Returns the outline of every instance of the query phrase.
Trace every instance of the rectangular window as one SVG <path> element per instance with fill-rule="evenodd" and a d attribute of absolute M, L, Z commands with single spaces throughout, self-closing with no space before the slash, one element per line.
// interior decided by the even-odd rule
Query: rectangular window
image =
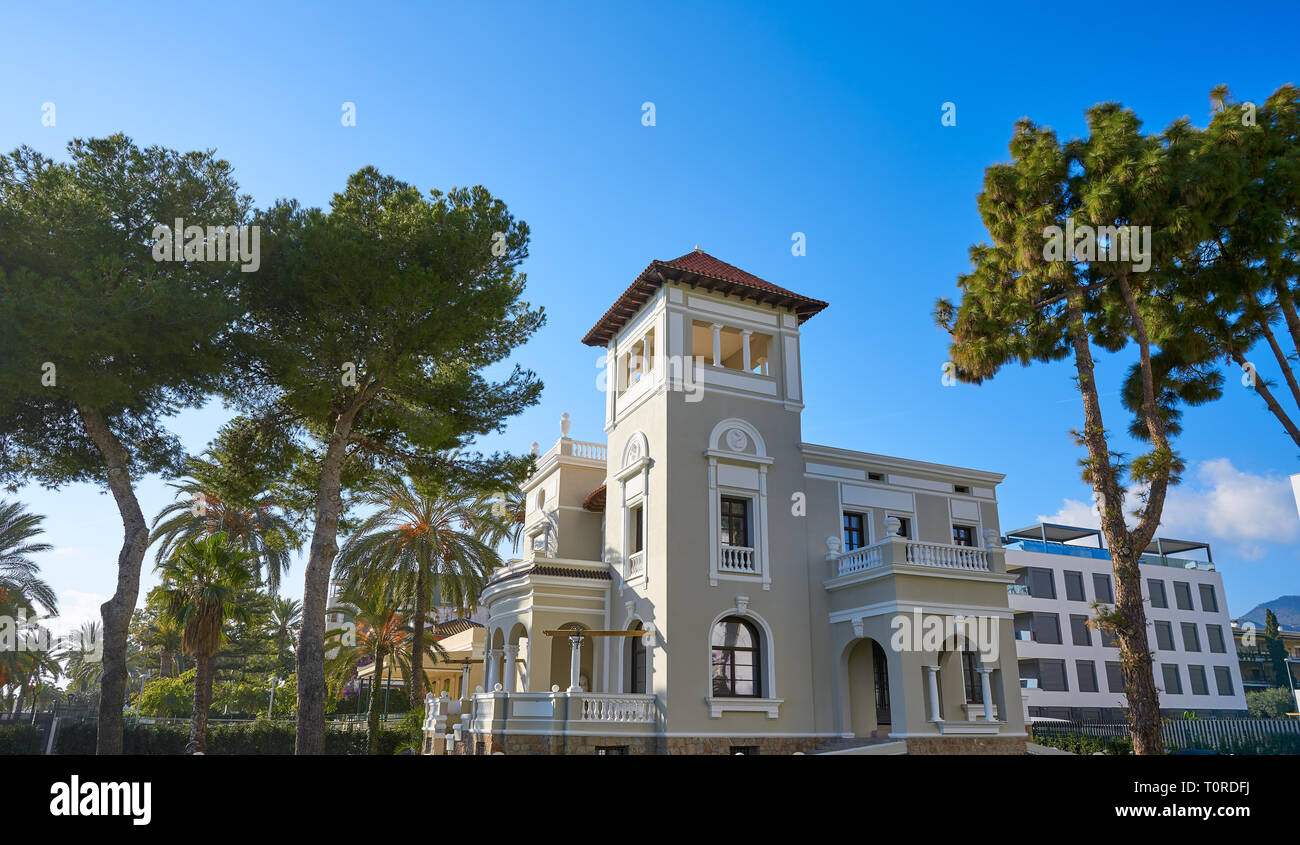
<path fill-rule="evenodd" d="M 1200 584 L 1199 588 L 1202 610 L 1206 612 L 1218 613 L 1218 609 L 1216 593 L 1212 584 Z"/>
<path fill-rule="evenodd" d="M 1052 569 L 1034 567 L 1027 568 L 1030 593 L 1033 598 L 1056 599 L 1056 593 Z"/>
<path fill-rule="evenodd" d="M 1147 580 L 1152 607 L 1157 608 L 1167 608 L 1168 605 L 1164 582 L 1160 579 L 1152 578 Z"/>
<path fill-rule="evenodd" d="M 724 496 L 721 500 L 721 540 L 724 545 L 743 547 L 749 547 L 749 525 L 748 512 L 749 500 Z"/>
<path fill-rule="evenodd" d="M 1073 644 L 1077 646 L 1091 646 L 1091 640 L 1090 631 L 1087 626 L 1088 617 L 1085 615 L 1080 615 L 1070 614 L 1070 622 L 1072 634 Z"/>
<path fill-rule="evenodd" d="M 1114 604 L 1114 596 L 1111 585 L 1111 579 L 1108 574 L 1098 573 L 1093 573 L 1094 594 L 1097 601 L 1107 604 Z"/>
<path fill-rule="evenodd" d="M 1222 627 L 1218 625 L 1211 625 L 1207 624 L 1207 640 L 1210 653 L 1226 653 L 1225 641 Z"/>
<path fill-rule="evenodd" d="M 1188 670 L 1191 693 L 1194 695 L 1209 695 L 1209 690 L 1205 670 L 1203 666 L 1195 665 L 1189 665 Z"/>
<path fill-rule="evenodd" d="M 643 505 L 637 505 L 629 510 L 630 527 L 631 553 L 636 553 L 643 550 L 644 533 L 643 522 Z"/>
<path fill-rule="evenodd" d="M 1108 691 L 1111 693 L 1125 693 L 1125 687 L 1122 675 L 1120 663 L 1115 661 L 1107 661 L 1105 665 L 1108 685 Z"/>
<path fill-rule="evenodd" d="M 1154 622 L 1157 642 L 1157 649 L 1163 651 L 1171 651 L 1175 650 L 1172 628 L 1172 624 L 1167 621 L 1158 620 Z"/>
<path fill-rule="evenodd" d="M 629 755 L 629 746 L 623 745 L 616 746 L 596 746 L 595 751 L 596 756 L 615 755 Z"/>
<path fill-rule="evenodd" d="M 1062 644 L 1058 614 L 1050 613 L 1033 613 L 1033 622 L 1034 640 L 1039 643 L 1052 644 Z"/>
<path fill-rule="evenodd" d="M 953 525 L 953 539 L 954 545 L 971 547 L 975 547 L 974 536 L 975 528 L 968 525 Z"/>
<path fill-rule="evenodd" d="M 1087 600 L 1085 595 L 1082 572 L 1066 570 L 1063 574 L 1065 583 L 1066 597 L 1068 601 L 1084 602 Z"/>
<path fill-rule="evenodd" d="M 1165 687 L 1164 693 L 1169 694 L 1178 695 L 1182 694 L 1182 690 L 1181 677 L 1176 664 L 1163 664 L 1161 668 Z"/>
<path fill-rule="evenodd" d="M 1190 586 L 1189 582 L 1184 582 L 1174 581 L 1176 605 L 1179 610 L 1194 610 L 1192 600 Z"/>
<path fill-rule="evenodd" d="M 1115 636 L 1115 632 L 1106 628 L 1101 628 L 1097 633 L 1101 635 L 1101 644 L 1102 648 L 1119 648 L 1119 641 Z"/>
<path fill-rule="evenodd" d="M 1069 691 L 1065 669 L 1065 662 L 1061 660 L 1038 660 L 1039 674 L 1039 687 L 1046 691 Z"/>
<path fill-rule="evenodd" d="M 1077 674 L 1079 685 L 1079 691 L 1084 692 L 1095 693 L 1099 691 L 1098 686 L 1098 681 L 1094 662 L 1089 660 L 1078 660 L 1076 663 Z"/>
<path fill-rule="evenodd" d="M 1190 652 L 1197 652 L 1201 651 L 1197 627 L 1195 623 L 1189 623 L 1185 622 L 1181 624 L 1184 650 Z"/>
<path fill-rule="evenodd" d="M 1226 666 L 1215 666 L 1214 671 L 1218 693 L 1222 696 L 1229 696 L 1234 694 L 1230 668 Z"/>
<path fill-rule="evenodd" d="M 867 536 L 864 515 L 860 513 L 843 512 L 844 551 L 851 551 L 864 547 L 867 543 Z"/>
<path fill-rule="evenodd" d="M 891 514 L 891 516 L 895 516 L 900 522 L 899 536 L 910 539 L 912 537 L 910 527 L 910 518 Z"/>

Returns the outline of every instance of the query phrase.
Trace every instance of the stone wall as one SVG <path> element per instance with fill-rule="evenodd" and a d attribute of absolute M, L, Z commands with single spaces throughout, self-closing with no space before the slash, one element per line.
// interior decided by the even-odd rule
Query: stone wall
<path fill-rule="evenodd" d="M 911 755 L 1016 755 L 1027 754 L 1027 737 L 977 737 L 937 736 L 939 737 L 907 738 L 907 753 Z"/>

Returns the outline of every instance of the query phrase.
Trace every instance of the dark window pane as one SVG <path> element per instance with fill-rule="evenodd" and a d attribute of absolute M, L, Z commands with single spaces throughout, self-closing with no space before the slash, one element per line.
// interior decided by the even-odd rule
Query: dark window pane
<path fill-rule="evenodd" d="M 1219 695 L 1233 695 L 1233 687 L 1231 673 L 1229 667 L 1223 666 L 1216 666 L 1214 670 L 1216 679 L 1216 684 Z"/>
<path fill-rule="evenodd" d="M 1056 595 L 1052 570 L 1045 568 L 1032 567 L 1028 569 L 1030 591 L 1031 597 L 1038 598 L 1055 599 Z"/>
<path fill-rule="evenodd" d="M 1033 613 L 1034 637 L 1036 642 L 1048 644 L 1062 644 L 1058 615 L 1050 613 Z"/>
<path fill-rule="evenodd" d="M 1212 584 L 1200 584 L 1199 588 L 1202 610 L 1206 612 L 1218 612 L 1217 598 L 1214 588 Z"/>
<path fill-rule="evenodd" d="M 974 527 L 965 525 L 953 525 L 953 536 L 955 545 L 972 547 L 975 545 L 974 538 Z"/>
<path fill-rule="evenodd" d="M 1193 608 L 1190 587 L 1190 583 L 1174 581 L 1176 604 L 1178 609 L 1185 610 L 1192 610 Z"/>
<path fill-rule="evenodd" d="M 1209 695 L 1209 690 L 1204 667 L 1196 665 L 1189 665 L 1188 670 L 1191 691 L 1193 695 Z"/>
<path fill-rule="evenodd" d="M 1108 691 L 1112 693 L 1125 693 L 1125 686 L 1122 676 L 1121 667 L 1118 662 L 1110 661 L 1106 661 L 1106 668 Z"/>
<path fill-rule="evenodd" d="M 1170 622 L 1166 621 L 1157 621 L 1154 623 L 1157 641 L 1157 649 L 1164 651 L 1173 651 L 1175 648 L 1173 640 L 1172 626 Z"/>
<path fill-rule="evenodd" d="M 1063 573 L 1065 582 L 1066 596 L 1067 600 L 1080 602 L 1087 601 L 1083 584 L 1082 572 L 1076 571 L 1070 571 L 1068 570 Z"/>
<path fill-rule="evenodd" d="M 1075 615 L 1071 614 L 1070 620 L 1073 644 L 1077 646 L 1091 646 L 1091 641 L 1090 631 L 1087 626 L 1088 617 L 1084 615 Z"/>
<path fill-rule="evenodd" d="M 1093 661 L 1085 660 L 1076 661 L 1076 667 L 1079 684 L 1079 690 L 1082 692 L 1098 692 L 1097 678 L 1095 664 Z"/>
<path fill-rule="evenodd" d="M 1103 603 L 1110 604 L 1114 603 L 1113 593 L 1111 587 L 1111 580 L 1109 575 L 1100 573 L 1093 573 L 1094 595 L 1097 600 Z"/>
<path fill-rule="evenodd" d="M 1207 625 L 1207 640 L 1209 647 L 1209 651 L 1213 653 L 1226 653 L 1225 641 L 1222 627 L 1218 625 Z"/>
<path fill-rule="evenodd" d="M 1168 604 L 1163 579 L 1148 579 L 1148 586 L 1152 606 L 1158 608 L 1167 608 Z"/>
<path fill-rule="evenodd" d="M 1040 688 L 1047 691 L 1068 691 L 1068 685 L 1065 672 L 1065 665 L 1063 660 L 1039 660 L 1039 680 Z"/>
<path fill-rule="evenodd" d="M 1194 623 L 1187 623 L 1181 623 L 1184 650 L 1190 652 L 1198 652 L 1201 650 L 1197 627 Z"/>
<path fill-rule="evenodd" d="M 761 692 L 761 663 L 759 657 L 757 632 L 749 622 L 737 617 L 729 617 L 716 624 L 711 634 L 712 652 L 713 696 L 759 696 Z"/>
<path fill-rule="evenodd" d="M 1169 664 L 1163 664 L 1161 668 L 1163 676 L 1165 689 L 1163 690 L 1168 694 L 1181 694 L 1182 690 L 1181 677 L 1179 673 L 1177 665 Z"/>

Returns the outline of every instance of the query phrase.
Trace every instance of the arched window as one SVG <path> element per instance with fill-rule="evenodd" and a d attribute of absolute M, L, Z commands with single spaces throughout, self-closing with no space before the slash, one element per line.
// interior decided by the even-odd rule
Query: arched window
<path fill-rule="evenodd" d="M 712 664 L 712 693 L 714 697 L 762 697 L 760 640 L 757 628 L 741 617 L 725 617 L 715 625 L 711 634 Z"/>
<path fill-rule="evenodd" d="M 628 693 L 641 694 L 646 693 L 646 681 L 647 667 L 646 663 L 647 651 L 642 636 L 628 637 L 628 650 L 627 659 L 628 675 L 626 689 Z M 640 621 L 633 621 L 628 629 L 640 630 L 644 627 Z"/>

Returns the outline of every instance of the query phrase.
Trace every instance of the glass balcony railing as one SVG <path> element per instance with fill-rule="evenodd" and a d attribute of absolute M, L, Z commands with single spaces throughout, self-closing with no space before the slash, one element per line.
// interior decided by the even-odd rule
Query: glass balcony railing
<path fill-rule="evenodd" d="M 1003 546 L 1008 549 L 1017 549 L 1030 552 L 1053 554 L 1102 560 L 1110 560 L 1109 550 L 1085 546 L 1079 546 L 1017 538 L 1009 538 Z M 1165 555 L 1149 554 L 1141 555 L 1140 563 L 1144 565 L 1162 566 L 1182 569 L 1215 570 L 1211 562 Z"/>

